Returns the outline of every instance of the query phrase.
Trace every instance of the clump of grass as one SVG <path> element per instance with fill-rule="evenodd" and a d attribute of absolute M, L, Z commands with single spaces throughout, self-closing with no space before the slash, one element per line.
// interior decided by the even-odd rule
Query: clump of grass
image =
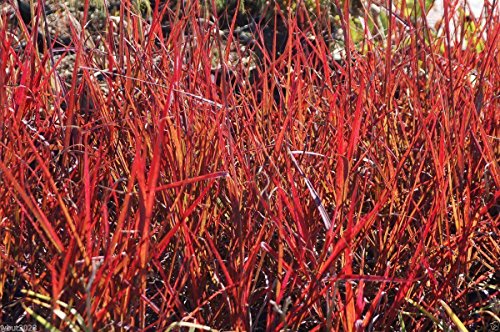
<path fill-rule="evenodd" d="M 206 20 L 198 3 L 188 1 L 176 12 L 154 5 L 149 23 L 134 11 L 133 2 L 121 1 L 121 20 L 107 16 L 105 29 L 93 48 L 85 47 L 84 33 L 72 32 L 72 43 L 57 61 L 51 62 L 51 45 L 38 49 L 35 28 L 15 32 L 4 14 L 0 26 L 0 200 L 1 243 L 0 248 L 0 321 L 37 324 L 54 329 L 113 329 L 169 330 L 185 328 L 208 330 L 382 330 L 389 329 L 425 330 L 460 325 L 460 329 L 487 329 L 497 316 L 498 289 L 494 287 L 498 264 L 498 91 L 498 16 L 490 16 L 481 29 L 473 30 L 469 44 L 453 42 L 465 36 L 433 35 L 422 20 L 411 20 L 407 11 L 388 11 L 386 32 L 376 38 L 366 27 L 363 38 L 352 39 L 347 5 L 338 17 L 343 36 L 340 53 L 333 54 L 329 38 L 318 32 L 305 8 L 284 18 L 289 33 L 282 54 L 276 54 L 276 39 L 270 49 L 258 24 L 250 48 L 263 54 L 260 63 L 229 61 L 229 56 L 246 52 L 234 36 L 236 24 L 222 32 L 216 20 Z M 70 77 L 62 78 L 57 67 L 70 56 L 75 65 Z M 215 50 L 219 56 L 216 79 L 212 61 Z M 371 21 L 367 10 L 363 21 Z"/>

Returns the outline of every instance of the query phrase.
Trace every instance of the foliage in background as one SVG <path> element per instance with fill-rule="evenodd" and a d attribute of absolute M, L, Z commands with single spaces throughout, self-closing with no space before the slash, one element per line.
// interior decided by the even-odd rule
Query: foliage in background
<path fill-rule="evenodd" d="M 238 26 L 207 19 L 199 2 L 184 1 L 183 10 L 151 5 L 151 17 L 138 16 L 136 2 L 120 1 L 119 18 L 105 11 L 103 29 L 91 35 L 76 25 L 89 29 L 89 2 L 85 0 L 81 17 L 70 20 L 70 44 L 61 46 L 57 35 L 50 36 L 34 22 L 43 22 L 41 11 L 26 25 L 16 11 L 17 24 L 2 11 L 0 21 L 0 320 L 4 324 L 33 324 L 55 331 L 127 330 L 245 330 L 249 331 L 318 330 L 492 330 L 499 322 L 499 183 L 498 42 L 500 27 L 498 15 L 467 19 L 458 15 L 464 33 L 434 33 L 413 12 L 397 7 L 392 16 L 378 4 L 379 19 L 364 10 L 354 23 L 343 10 L 334 17 L 337 37 L 314 26 L 317 21 L 303 6 L 285 20 L 287 34 L 279 53 L 274 27 L 264 19 L 250 31 L 253 37 L 243 43 Z M 245 59 L 258 52 L 260 63 Z M 455 18 L 450 12 L 443 25 Z"/>

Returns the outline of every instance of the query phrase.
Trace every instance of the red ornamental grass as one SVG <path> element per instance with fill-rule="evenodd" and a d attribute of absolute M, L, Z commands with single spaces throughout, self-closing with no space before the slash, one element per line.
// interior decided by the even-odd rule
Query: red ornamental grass
<path fill-rule="evenodd" d="M 20 23 L 18 28 L 2 13 L 0 25 L 0 208 L 1 236 L 0 253 L 0 321 L 63 330 L 180 330 L 187 328 L 210 330 L 340 330 L 344 331 L 457 329 L 462 330 L 487 330 L 498 325 L 498 228 L 499 184 L 498 163 L 499 19 L 488 2 L 481 18 L 462 18 L 463 33 L 452 34 L 446 26 L 441 34 L 433 33 L 423 20 L 394 2 L 383 18 L 386 25 L 376 25 L 371 11 L 363 13 L 365 26 L 356 25 L 344 3 L 333 25 L 343 29 L 336 43 L 319 28 L 327 24 L 299 5 L 296 14 L 276 11 L 288 30 L 285 47 L 277 52 L 278 35 L 270 48 L 266 47 L 265 21 L 258 22 L 251 45 L 243 45 L 235 36 L 236 18 L 225 32 L 215 18 L 208 20 L 198 2 L 188 2 L 174 9 L 156 4 L 148 21 L 137 14 L 133 2 L 121 1 L 119 20 L 107 12 L 99 38 L 88 34 L 89 2 L 85 1 L 80 30 L 71 27 L 72 44 L 58 54 L 48 41 L 37 46 L 35 35 L 44 33 Z M 249 48 L 263 57 L 243 62 Z M 458 19 L 447 9 L 442 24 Z M 70 72 L 60 69 L 70 61 Z"/>

